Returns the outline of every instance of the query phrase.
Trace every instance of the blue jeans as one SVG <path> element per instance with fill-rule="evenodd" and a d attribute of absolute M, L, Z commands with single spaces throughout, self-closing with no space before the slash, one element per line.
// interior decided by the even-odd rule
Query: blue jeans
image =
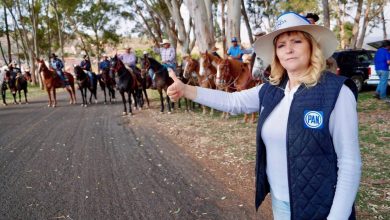
<path fill-rule="evenodd" d="M 291 203 L 276 199 L 272 193 L 271 192 L 272 202 L 272 210 L 273 212 L 274 220 L 290 220 L 291 218 L 290 208 L 290 204 Z"/>
<path fill-rule="evenodd" d="M 165 63 L 163 64 L 162 64 L 166 69 L 170 68 L 174 70 L 176 70 L 176 64 L 174 63 Z"/>
<path fill-rule="evenodd" d="M 387 83 L 389 75 L 389 71 L 383 70 L 376 70 L 377 74 L 379 77 L 379 83 L 376 89 L 376 91 L 379 95 L 379 98 L 382 99 L 386 98 Z"/>
<path fill-rule="evenodd" d="M 63 81 L 65 86 L 68 86 L 69 85 L 69 81 L 68 80 L 65 76 L 63 72 L 60 70 L 56 70 L 57 75 L 60 77 L 61 81 Z"/>

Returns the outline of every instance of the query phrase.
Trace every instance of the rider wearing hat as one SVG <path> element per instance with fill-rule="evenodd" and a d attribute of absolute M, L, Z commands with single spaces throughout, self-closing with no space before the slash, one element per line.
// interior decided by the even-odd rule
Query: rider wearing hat
<path fill-rule="evenodd" d="M 80 64 L 80 66 L 87 74 L 90 80 L 90 86 L 93 87 L 94 83 L 94 79 L 93 74 L 91 70 L 91 63 L 88 56 L 85 54 L 81 57 L 83 57 L 83 59 Z"/>
<path fill-rule="evenodd" d="M 69 86 L 69 81 L 63 72 L 64 65 L 62 61 L 59 59 L 55 53 L 52 53 L 50 57 L 51 59 L 50 65 L 55 71 L 60 78 L 62 82 L 63 82 L 65 86 Z"/>
<path fill-rule="evenodd" d="M 99 66 L 99 72 L 100 74 L 102 70 L 108 70 L 110 67 L 110 60 L 109 62 L 107 54 L 102 54 L 102 56 L 103 60 L 100 62 L 98 68 Z"/>
<path fill-rule="evenodd" d="M 163 41 L 159 44 L 161 45 L 155 45 L 155 47 L 153 49 L 155 53 L 159 53 L 161 57 L 162 63 L 163 66 L 168 69 L 168 68 L 172 68 L 174 71 L 176 68 L 176 53 L 175 48 L 171 47 L 170 41 L 167 39 L 163 39 Z M 155 84 L 154 79 L 154 74 L 153 70 L 150 69 L 149 72 L 153 82 L 153 88 Z"/>

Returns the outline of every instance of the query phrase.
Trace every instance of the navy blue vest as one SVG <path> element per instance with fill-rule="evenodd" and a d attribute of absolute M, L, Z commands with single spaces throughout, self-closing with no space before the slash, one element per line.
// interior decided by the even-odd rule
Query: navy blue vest
<path fill-rule="evenodd" d="M 357 90 L 353 81 L 344 77 L 341 77 L 329 72 L 325 72 L 320 79 L 317 85 L 308 89 L 303 85 L 300 86 L 294 95 L 289 114 L 287 132 L 287 157 L 289 192 L 291 211 L 291 219 L 325 219 L 329 213 L 333 201 L 337 179 L 337 156 L 334 149 L 332 138 L 329 131 L 329 120 L 340 91 L 343 84 L 347 85 L 354 93 L 357 98 Z M 261 136 L 261 131 L 265 121 L 274 108 L 284 98 L 284 89 L 287 83 L 288 78 L 284 78 L 279 86 L 270 85 L 269 83 L 264 84 L 259 92 L 260 106 L 259 120 L 257 130 L 256 186 L 256 199 L 255 204 L 257 210 L 270 189 L 266 173 L 266 163 L 265 146 Z M 354 211 L 351 216 L 354 217 Z"/>

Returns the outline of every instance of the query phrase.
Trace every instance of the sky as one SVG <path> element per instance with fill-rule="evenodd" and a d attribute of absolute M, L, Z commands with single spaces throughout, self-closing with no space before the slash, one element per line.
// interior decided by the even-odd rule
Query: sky
<path fill-rule="evenodd" d="M 381 40 L 383 39 L 383 32 L 381 29 L 377 28 L 375 30 L 374 28 L 372 33 L 366 33 L 366 36 L 364 42 L 363 47 L 369 49 L 373 49 L 366 44 L 367 42 L 371 42 Z M 243 19 L 241 19 L 241 39 L 242 43 L 250 44 L 249 43 L 249 39 L 247 29 Z M 390 2 L 388 2 L 386 7 L 385 8 L 385 19 L 387 19 L 386 31 L 389 39 L 390 35 Z M 189 13 L 185 5 L 183 4 L 180 10 L 182 14 L 184 21 L 185 25 L 188 25 Z M 128 31 L 129 29 L 127 25 L 121 29 Z M 354 16 L 354 11 L 350 12 L 351 16 Z M 335 25 L 336 24 L 331 24 L 331 30 Z M 221 25 L 221 19 L 218 19 L 219 24 Z M 320 18 L 321 20 L 321 16 L 320 14 Z M 351 17 L 351 21 L 352 23 L 352 19 Z"/>

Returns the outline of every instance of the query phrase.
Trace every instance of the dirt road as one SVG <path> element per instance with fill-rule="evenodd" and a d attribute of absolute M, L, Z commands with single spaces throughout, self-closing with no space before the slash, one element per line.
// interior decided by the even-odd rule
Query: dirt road
<path fill-rule="evenodd" d="M 121 117 L 122 105 L 118 103 L 111 105 L 96 104 L 85 108 L 75 105 L 68 105 L 66 96 L 63 92 L 59 97 L 58 108 L 48 108 L 45 97 L 38 99 L 27 105 L 10 105 L 6 107 L 0 107 L 0 219 L 251 219 L 255 219 L 253 203 L 249 204 L 231 192 L 171 140 L 152 127 L 134 127 L 128 126 L 131 117 Z M 135 117 L 143 117 L 148 120 L 141 112 Z"/>

